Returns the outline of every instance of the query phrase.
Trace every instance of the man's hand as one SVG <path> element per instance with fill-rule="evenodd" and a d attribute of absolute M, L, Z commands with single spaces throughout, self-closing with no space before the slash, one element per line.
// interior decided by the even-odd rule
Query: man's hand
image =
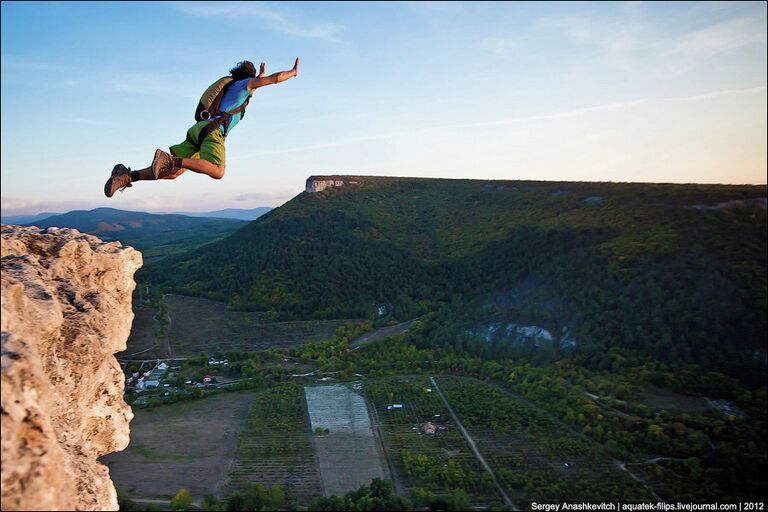
<path fill-rule="evenodd" d="M 297 57 L 294 64 L 293 68 L 289 70 L 281 72 L 278 72 L 268 76 L 263 76 L 265 69 L 265 65 L 263 62 L 260 67 L 260 71 L 259 75 L 251 79 L 248 83 L 248 87 L 249 91 L 257 88 L 282 82 L 298 75 L 298 68 L 301 60 Z"/>

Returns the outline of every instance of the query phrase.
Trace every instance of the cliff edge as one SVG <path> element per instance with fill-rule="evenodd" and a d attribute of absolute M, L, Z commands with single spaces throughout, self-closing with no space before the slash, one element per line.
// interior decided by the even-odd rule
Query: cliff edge
<path fill-rule="evenodd" d="M 123 374 L 113 354 L 125 349 L 133 318 L 131 298 L 135 285 L 133 274 L 142 264 L 141 253 L 118 242 L 105 243 L 96 237 L 70 229 L 26 227 L 3 225 L 1 229 L 2 301 L 1 305 L 2 351 L 2 510 L 118 510 L 116 493 L 107 468 L 97 461 L 97 457 L 126 448 L 129 441 L 129 423 L 133 416 L 129 406 L 123 401 L 124 381 Z"/>

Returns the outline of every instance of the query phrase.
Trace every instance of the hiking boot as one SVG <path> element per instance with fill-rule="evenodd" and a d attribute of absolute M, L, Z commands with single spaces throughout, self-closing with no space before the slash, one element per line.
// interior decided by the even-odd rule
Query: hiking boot
<path fill-rule="evenodd" d="M 117 190 L 124 190 L 124 189 L 132 186 L 130 174 L 130 168 L 125 167 L 123 164 L 118 164 L 113 168 L 111 176 L 107 181 L 104 188 L 104 192 L 107 197 L 112 197 Z"/>
<path fill-rule="evenodd" d="M 172 155 L 160 149 L 157 149 L 154 156 L 151 166 L 154 175 L 154 179 L 162 179 L 174 172 L 174 168 L 173 163 L 174 159 Z"/>

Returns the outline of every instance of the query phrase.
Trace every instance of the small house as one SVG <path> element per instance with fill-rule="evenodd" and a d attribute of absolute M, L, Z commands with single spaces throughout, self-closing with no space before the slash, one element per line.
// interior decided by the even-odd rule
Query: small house
<path fill-rule="evenodd" d="M 161 362 L 157 367 L 158 370 L 160 371 L 164 371 L 168 369 L 168 365 L 164 362 Z"/>
<path fill-rule="evenodd" d="M 433 435 L 437 432 L 437 427 L 431 422 L 428 422 L 424 424 L 422 428 L 425 434 L 429 435 Z"/>

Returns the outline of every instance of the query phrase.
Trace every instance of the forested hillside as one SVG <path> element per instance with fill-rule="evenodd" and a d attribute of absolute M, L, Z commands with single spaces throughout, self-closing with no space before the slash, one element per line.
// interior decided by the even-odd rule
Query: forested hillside
<path fill-rule="evenodd" d="M 171 291 L 228 301 L 230 308 L 272 311 L 276 318 L 323 318 L 362 317 L 404 320 L 430 312 L 420 342 L 426 345 L 452 345 L 460 352 L 546 359 L 561 358 L 559 339 L 565 333 L 575 341 L 575 355 L 590 364 L 609 368 L 639 357 L 684 364 L 697 364 L 755 382 L 764 375 L 766 352 L 766 186 L 638 184 L 452 180 L 360 177 L 340 188 L 302 194 L 230 236 L 176 258 L 174 265 L 149 266 L 139 275 Z M 556 337 L 551 347 L 515 346 L 502 337 L 483 335 L 496 326 L 513 324 L 543 326 Z"/>

